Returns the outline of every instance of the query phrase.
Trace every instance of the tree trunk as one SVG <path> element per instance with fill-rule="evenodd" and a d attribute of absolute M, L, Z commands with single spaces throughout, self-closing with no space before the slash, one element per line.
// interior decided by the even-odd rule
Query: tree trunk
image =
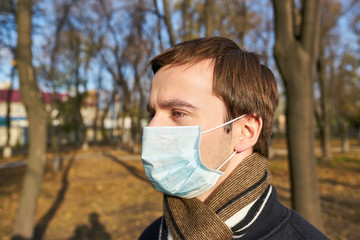
<path fill-rule="evenodd" d="M 99 77 L 98 83 L 98 87 L 96 93 L 96 104 L 95 115 L 94 120 L 92 125 L 93 131 L 93 143 L 97 144 L 99 139 L 98 135 L 98 131 L 99 107 L 99 97 L 101 89 L 101 78 Z"/>
<path fill-rule="evenodd" d="M 116 102 L 115 97 L 117 90 L 116 92 L 116 88 L 114 88 L 111 94 L 111 96 L 105 106 L 102 112 L 100 123 L 101 130 L 102 134 L 103 142 L 107 143 L 109 142 L 109 138 L 107 132 L 105 128 L 105 120 L 108 114 L 111 105 L 115 100 Z"/>
<path fill-rule="evenodd" d="M 159 44 L 159 48 L 162 53 L 163 49 L 164 51 L 162 43 L 161 30 L 161 15 L 158 7 L 157 0 L 153 0 L 153 5 L 154 3 L 155 10 L 157 17 L 157 25 L 156 29 L 157 33 L 157 37 Z"/>
<path fill-rule="evenodd" d="M 32 236 L 35 223 L 35 217 L 37 206 L 37 201 L 39 194 L 44 171 L 46 147 L 46 114 L 45 107 L 42 95 L 37 85 L 34 74 L 32 64 L 31 41 L 31 11 L 32 1 L 24 0 L 17 0 L 17 20 L 18 34 L 16 58 L 20 82 L 20 89 L 22 100 L 25 106 L 27 113 L 29 125 L 29 153 L 27 163 L 27 167 L 24 178 L 24 182 L 22 187 L 18 211 L 15 222 L 14 231 L 14 236 L 30 239 Z"/>
<path fill-rule="evenodd" d="M 302 26 L 300 36 L 297 36 L 294 27 L 292 12 L 292 0 L 273 0 L 275 13 L 276 44 L 274 49 L 276 61 L 285 84 L 287 96 L 287 137 L 289 152 L 291 177 L 293 206 L 298 213 L 322 231 L 323 228 L 319 196 L 317 185 L 316 168 L 316 162 L 314 150 L 314 108 L 313 83 L 315 68 L 315 61 L 317 54 L 320 5 L 320 1 L 304 1 L 302 20 Z"/>
<path fill-rule="evenodd" d="M 170 43 L 173 47 L 175 44 L 175 37 L 171 21 L 171 17 L 169 8 L 167 0 L 163 0 L 164 16 L 164 18 L 168 33 L 170 41 Z"/>
<path fill-rule="evenodd" d="M 322 158 L 326 161 L 332 159 L 331 150 L 331 120 L 330 116 L 328 92 L 329 92 L 328 87 L 327 80 L 325 72 L 325 67 L 324 58 L 325 60 L 324 51 L 324 47 L 322 42 L 320 45 L 319 69 L 318 70 L 319 78 L 321 93 L 320 101 L 321 105 L 322 113 L 320 117 L 321 124 L 320 124 L 322 151 Z"/>
<path fill-rule="evenodd" d="M 179 32 L 182 41 L 186 41 L 191 39 L 192 34 L 192 30 L 191 26 L 194 21 L 192 21 L 192 15 L 190 12 L 192 0 L 183 0 L 181 4 L 180 10 L 181 12 L 182 17 L 181 18 L 182 22 L 181 29 L 180 34 Z"/>
<path fill-rule="evenodd" d="M 214 29 L 214 0 L 206 0 L 205 3 L 204 9 L 205 23 L 205 36 L 207 37 L 212 36 Z"/>
<path fill-rule="evenodd" d="M 60 37 L 61 31 L 65 24 L 69 14 L 72 6 L 77 2 L 73 0 L 63 5 L 62 14 L 57 19 L 55 34 L 55 42 L 50 55 L 50 70 L 48 74 L 48 80 L 51 85 L 52 89 L 51 102 L 51 109 L 53 110 L 59 108 L 59 100 L 57 99 L 57 95 L 55 79 L 55 67 L 58 55 L 57 55 L 59 50 L 60 44 Z M 52 122 L 57 116 L 52 117 L 50 112 L 49 117 L 49 124 L 51 148 L 51 152 L 53 153 L 52 166 L 53 171 L 56 172 L 60 171 L 62 167 L 62 159 L 60 155 L 61 142 L 60 141 L 58 127 L 53 124 Z"/>
<path fill-rule="evenodd" d="M 7 102 L 6 121 L 6 131 L 7 133 L 6 144 L 3 150 L 3 156 L 4 158 L 8 158 L 12 156 L 12 149 L 10 145 L 11 131 L 11 101 L 13 88 L 13 84 L 15 72 L 15 66 L 12 67 L 11 76 L 11 81 L 8 92 L 7 93 Z"/>
<path fill-rule="evenodd" d="M 79 71 L 80 67 L 80 52 L 77 52 L 77 55 L 75 56 L 76 60 L 76 65 L 77 65 L 76 69 L 75 78 L 75 92 L 74 103 L 75 107 L 74 111 L 74 116 L 76 124 L 76 145 L 81 147 L 83 150 L 87 150 L 88 146 L 88 142 L 86 130 L 86 126 L 85 126 L 81 112 L 81 110 L 83 99 L 83 95 L 80 91 L 81 80 Z"/>
<path fill-rule="evenodd" d="M 348 153 L 349 151 L 349 143 L 347 135 L 348 135 L 348 127 L 346 121 L 343 117 L 339 117 L 338 120 L 340 125 L 341 143 L 341 149 L 342 153 Z"/>
<path fill-rule="evenodd" d="M 56 126 L 53 126 L 52 121 L 53 120 L 50 116 L 49 119 L 49 124 L 51 147 L 51 151 L 53 155 L 52 162 L 52 168 L 54 172 L 57 172 L 61 170 L 62 168 L 62 159 L 59 153 L 60 153 L 59 144 L 60 146 L 59 139 L 59 134 Z"/>
<path fill-rule="evenodd" d="M 244 48 L 245 42 L 245 37 L 249 27 L 248 28 L 249 23 L 248 14 L 248 10 L 246 4 L 246 0 L 241 0 L 239 4 L 238 14 L 244 19 L 244 24 L 243 22 L 242 26 L 238 32 L 239 46 L 242 48 Z"/>

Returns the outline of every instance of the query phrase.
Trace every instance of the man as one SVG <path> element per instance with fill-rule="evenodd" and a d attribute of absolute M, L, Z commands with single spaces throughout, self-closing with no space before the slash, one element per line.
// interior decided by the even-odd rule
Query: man
<path fill-rule="evenodd" d="M 167 50 L 150 61 L 154 75 L 152 82 L 148 108 L 151 118 L 149 126 L 144 128 L 142 156 L 145 172 L 149 179 L 156 189 L 164 193 L 164 214 L 144 231 L 139 239 L 327 239 L 324 235 L 294 212 L 286 208 L 278 202 L 275 188 L 270 185 L 270 174 L 267 163 L 269 139 L 271 135 L 274 113 L 279 100 L 274 77 L 270 70 L 260 63 L 259 55 L 241 50 L 232 40 L 219 37 L 197 39 L 181 43 Z"/>

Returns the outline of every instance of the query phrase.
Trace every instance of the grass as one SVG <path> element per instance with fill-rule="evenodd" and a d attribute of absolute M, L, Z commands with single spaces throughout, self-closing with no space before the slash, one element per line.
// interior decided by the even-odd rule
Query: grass
<path fill-rule="evenodd" d="M 43 234 L 43 239 L 55 240 L 72 239 L 118 239 L 126 240 L 137 239 L 142 230 L 162 214 L 162 195 L 153 189 L 146 179 L 139 156 L 129 154 L 123 151 L 113 149 L 109 147 L 92 147 L 90 151 L 84 152 L 71 151 L 63 154 L 64 162 L 62 170 L 56 173 L 52 172 L 50 164 L 48 164 L 38 203 L 37 221 L 39 233 Z M 326 234 L 332 239 L 338 240 L 347 239 L 360 239 L 360 232 L 357 228 L 360 224 L 360 151 L 344 155 L 336 152 L 333 161 L 325 162 L 319 162 L 317 169 Z M 0 239 L 10 239 L 15 217 L 24 170 L 24 166 L 0 171 Z M 289 207 L 291 197 L 287 157 L 283 155 L 275 155 L 269 162 L 272 175 L 272 182 L 277 188 L 280 200 L 285 205 Z M 85 232 L 89 232 L 97 238 L 88 238 L 84 237 Z"/>

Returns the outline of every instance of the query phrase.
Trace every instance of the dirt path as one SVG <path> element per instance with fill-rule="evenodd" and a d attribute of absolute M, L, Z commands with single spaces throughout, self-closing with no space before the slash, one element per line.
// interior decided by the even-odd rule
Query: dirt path
<path fill-rule="evenodd" d="M 98 147 L 85 152 L 70 152 L 63 155 L 63 167 L 61 171 L 56 173 L 52 172 L 49 163 L 44 179 L 41 194 L 38 203 L 38 212 L 37 216 L 38 228 L 38 233 L 43 235 L 46 240 L 80 239 L 80 234 L 98 234 L 104 239 L 110 238 L 125 240 L 136 239 L 147 225 L 162 214 L 162 195 L 153 189 L 145 177 L 139 155 L 133 155 L 122 151 Z M 326 231 L 329 237 L 336 240 L 345 239 L 354 240 L 360 239 L 360 233 L 357 228 L 360 224 L 360 156 L 359 152 L 354 151 L 347 155 L 335 154 L 334 161 L 319 163 L 318 169 L 319 185 Z M 24 166 L 0 170 L 0 239 L 9 239 L 14 221 L 22 178 L 24 171 Z M 285 205 L 290 206 L 290 188 L 287 156 L 275 154 L 269 163 L 272 174 L 272 182 L 278 190 L 280 199 Z"/>

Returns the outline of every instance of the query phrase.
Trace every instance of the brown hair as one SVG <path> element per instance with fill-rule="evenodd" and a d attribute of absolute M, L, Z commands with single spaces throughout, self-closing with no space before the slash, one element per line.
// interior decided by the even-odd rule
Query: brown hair
<path fill-rule="evenodd" d="M 226 117 L 226 122 L 243 114 L 255 114 L 263 119 L 263 126 L 258 140 L 253 150 L 268 158 L 268 147 L 271 135 L 274 115 L 278 102 L 278 94 L 274 76 L 268 68 L 260 63 L 260 58 L 257 54 L 240 49 L 238 45 L 232 41 L 228 39 L 220 37 L 211 37 L 207 38 L 201 38 L 183 42 L 178 44 L 155 57 L 150 62 L 154 74 L 161 68 L 165 66 L 176 66 L 194 64 L 207 59 L 214 59 L 213 88 L 214 94 L 223 100 L 227 110 Z"/>

